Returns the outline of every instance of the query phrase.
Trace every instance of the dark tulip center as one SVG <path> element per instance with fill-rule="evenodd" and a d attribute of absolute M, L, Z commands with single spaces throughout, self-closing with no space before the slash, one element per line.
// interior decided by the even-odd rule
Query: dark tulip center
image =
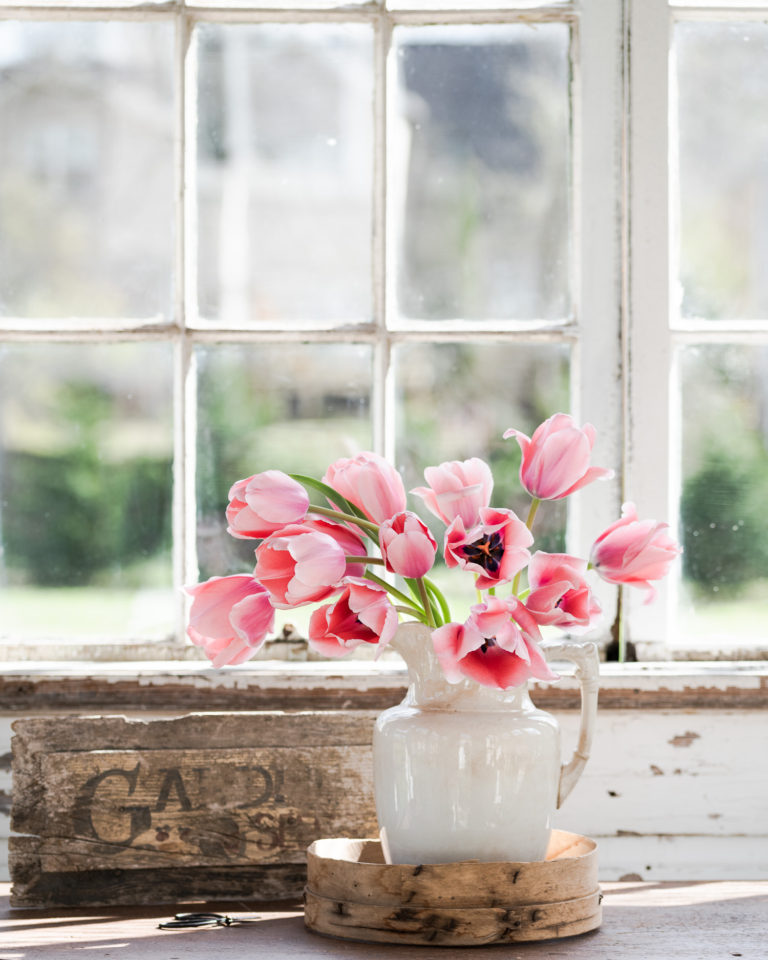
<path fill-rule="evenodd" d="M 464 558 L 469 562 L 475 563 L 482 567 L 488 574 L 497 574 L 504 551 L 504 544 L 502 535 L 497 532 L 490 535 L 485 536 L 470 544 L 465 545 L 462 549 Z"/>

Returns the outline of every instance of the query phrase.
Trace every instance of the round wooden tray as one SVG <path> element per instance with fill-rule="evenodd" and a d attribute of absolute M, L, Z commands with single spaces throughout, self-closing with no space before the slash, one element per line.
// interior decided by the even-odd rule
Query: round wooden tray
<path fill-rule="evenodd" d="M 577 834 L 554 830 L 545 861 L 512 863 L 468 861 L 426 865 L 385 864 L 379 840 L 337 838 L 316 840 L 308 849 L 308 881 L 305 893 L 305 925 L 316 933 L 365 942 L 467 946 L 560 938 L 588 932 L 600 926 L 602 899 L 597 881 L 597 844 Z"/>

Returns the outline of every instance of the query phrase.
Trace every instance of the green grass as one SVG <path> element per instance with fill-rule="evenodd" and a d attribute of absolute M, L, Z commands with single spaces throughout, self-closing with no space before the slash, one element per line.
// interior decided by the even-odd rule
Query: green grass
<path fill-rule="evenodd" d="M 173 591 L 169 588 L 158 588 L 139 590 L 94 587 L 4 587 L 0 593 L 0 638 L 63 638 L 104 636 L 147 639 L 165 636 L 173 629 L 174 605 Z"/>
<path fill-rule="evenodd" d="M 0 639 L 13 639 L 99 637 L 142 639 L 162 638 L 172 632 L 176 598 L 170 588 L 129 589 L 96 586 L 51 588 L 14 586 L 0 589 Z M 751 584 L 736 597 L 710 594 L 704 599 L 691 594 L 684 588 L 673 646 L 711 648 L 716 657 L 718 648 L 731 649 L 768 646 L 768 579 Z M 462 621 L 477 600 L 469 577 L 441 566 L 433 570 L 433 579 L 445 594 L 455 620 Z M 305 637 L 313 605 L 292 611 L 278 611 L 277 625 L 292 622 Z"/>
<path fill-rule="evenodd" d="M 702 596 L 682 585 L 680 609 L 677 626 L 677 640 L 681 646 L 705 647 L 709 646 L 744 647 L 768 646 L 768 579 L 752 582 L 735 596 L 725 589 Z"/>

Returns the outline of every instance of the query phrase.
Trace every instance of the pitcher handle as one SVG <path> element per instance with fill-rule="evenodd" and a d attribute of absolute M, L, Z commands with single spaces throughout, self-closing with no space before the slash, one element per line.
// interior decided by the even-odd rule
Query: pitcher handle
<path fill-rule="evenodd" d="M 549 659 L 564 659 L 576 664 L 575 676 L 579 680 L 581 701 L 580 726 L 577 744 L 572 757 L 568 763 L 561 765 L 557 804 L 558 810 L 572 790 L 580 777 L 586 763 L 589 758 L 596 718 L 599 681 L 599 657 L 597 647 L 593 642 L 553 641 L 543 641 L 542 648 Z"/>

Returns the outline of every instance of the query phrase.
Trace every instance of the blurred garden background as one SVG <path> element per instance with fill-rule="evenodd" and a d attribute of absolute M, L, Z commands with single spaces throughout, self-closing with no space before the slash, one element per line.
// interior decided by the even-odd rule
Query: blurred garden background
<path fill-rule="evenodd" d="M 374 337 L 353 334 L 372 319 L 373 33 L 369 24 L 202 24 L 194 33 L 196 118 L 190 192 L 198 228 L 189 258 L 194 291 L 186 308 L 200 335 L 190 346 L 170 331 L 179 294 L 174 276 L 174 37 L 171 23 L 1 22 L 0 32 L 0 124 L 14 135 L 0 138 L 0 316 L 25 335 L 0 335 L 0 653 L 32 638 L 173 639 L 180 597 L 172 539 L 187 522 L 202 578 L 251 569 L 253 546 L 226 536 L 224 512 L 231 483 L 269 467 L 321 476 L 330 461 L 372 447 L 378 362 Z M 574 319 L 569 25 L 398 26 L 393 33 L 389 128 L 389 319 L 432 325 L 435 335 L 393 337 L 387 386 L 397 463 L 408 489 L 421 483 L 425 465 L 478 455 L 489 461 L 496 477 L 495 505 L 527 510 L 517 484 L 518 446 L 500 437 L 510 425 L 529 432 L 549 414 L 569 410 L 575 352 L 569 339 L 445 336 L 459 322 L 567 323 Z M 679 227 L 679 322 L 711 323 L 718 336 L 680 338 L 673 361 L 680 406 L 670 413 L 680 442 L 675 462 L 682 558 L 675 645 L 727 656 L 768 643 L 768 347 L 762 340 L 728 337 L 728 322 L 768 316 L 768 110 L 768 24 L 683 22 L 675 27 L 679 187 L 674 214 Z M 536 520 L 539 549 L 565 550 L 566 508 L 547 503 Z M 174 512 L 175 459 L 194 446 L 193 506 L 185 518 Z M 324 323 L 331 334 L 300 336 L 311 324 Z M 286 331 L 286 336 L 258 336 L 259 323 Z M 615 379 L 623 372 L 599 370 L 579 375 Z M 711 150 L 712 139 L 739 149 Z M 120 338 L 121 322 L 137 335 Z"/>

